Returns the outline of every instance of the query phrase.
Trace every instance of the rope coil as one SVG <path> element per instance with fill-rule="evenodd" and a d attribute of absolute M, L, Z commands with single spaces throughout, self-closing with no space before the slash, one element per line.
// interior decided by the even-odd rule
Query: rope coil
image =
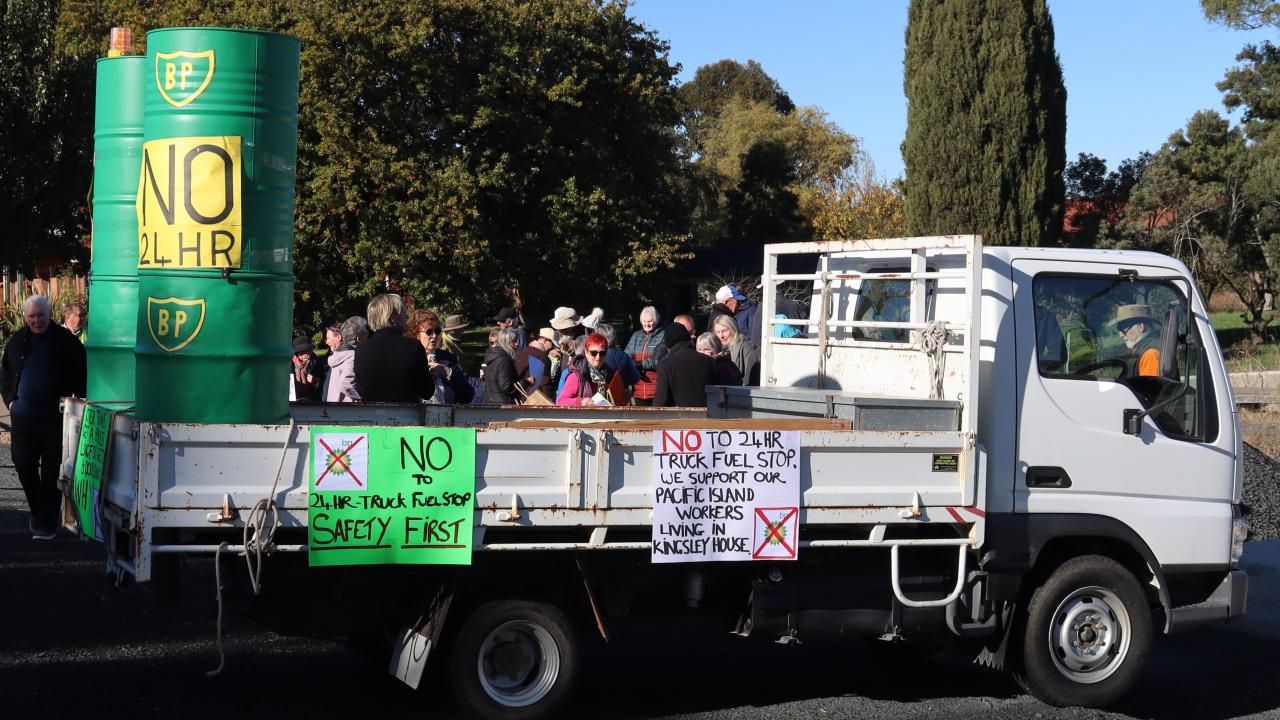
<path fill-rule="evenodd" d="M 926 323 L 925 328 L 919 332 L 919 349 L 928 356 L 929 363 L 930 399 L 941 399 L 943 395 L 942 391 L 945 366 L 945 357 L 943 350 L 946 344 L 949 334 L 946 321 L 934 320 Z"/>

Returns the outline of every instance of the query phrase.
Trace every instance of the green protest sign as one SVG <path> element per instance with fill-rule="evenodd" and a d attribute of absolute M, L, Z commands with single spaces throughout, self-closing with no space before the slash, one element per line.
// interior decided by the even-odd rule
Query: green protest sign
<path fill-rule="evenodd" d="M 470 564 L 474 507 L 475 459 L 475 429 L 403 427 L 315 427 L 310 430 L 308 538 L 310 566 L 369 564 Z"/>
<path fill-rule="evenodd" d="M 89 404 L 84 406 L 74 474 L 72 499 L 81 533 L 88 537 L 102 539 L 101 530 L 97 521 L 97 511 L 105 470 L 112 415 L 112 411 L 102 406 Z"/>

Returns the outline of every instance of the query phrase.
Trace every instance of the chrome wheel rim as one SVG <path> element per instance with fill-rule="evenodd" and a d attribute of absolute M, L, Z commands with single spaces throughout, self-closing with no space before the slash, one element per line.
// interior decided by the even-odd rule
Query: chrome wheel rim
<path fill-rule="evenodd" d="M 529 621 L 515 620 L 504 623 L 491 631 L 482 644 L 477 664 L 477 670 L 482 688 L 491 699 L 506 707 L 526 707 L 543 699 L 555 685 L 560 669 L 560 651 L 553 638 L 545 628 Z"/>
<path fill-rule="evenodd" d="M 1058 672 L 1074 682 L 1089 684 L 1100 682 L 1111 676 L 1122 666 L 1129 649 L 1132 624 L 1126 607 L 1114 593 L 1106 589 L 1094 586 L 1079 589 L 1067 596 L 1055 610 L 1048 634 L 1051 657 Z"/>

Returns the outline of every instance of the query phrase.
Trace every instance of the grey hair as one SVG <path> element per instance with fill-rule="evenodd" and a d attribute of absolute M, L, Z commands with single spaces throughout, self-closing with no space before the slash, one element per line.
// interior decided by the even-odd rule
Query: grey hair
<path fill-rule="evenodd" d="M 730 345 L 737 341 L 740 336 L 739 330 L 735 318 L 729 315 L 717 315 L 713 323 L 713 328 L 716 326 L 724 326 L 730 329 Z"/>
<path fill-rule="evenodd" d="M 639 317 L 642 321 L 646 314 L 652 316 L 654 324 L 660 323 L 661 319 L 660 315 L 654 306 L 646 306 L 639 312 Z"/>
<path fill-rule="evenodd" d="M 605 337 L 607 342 L 607 347 L 613 347 L 615 340 L 615 329 L 611 324 L 605 323 L 599 323 L 597 326 L 595 331 Z"/>
<path fill-rule="evenodd" d="M 51 314 L 51 305 L 49 300 L 45 295 L 36 294 L 30 296 L 23 302 L 22 309 L 24 315 L 30 309 L 34 307 L 46 314 Z"/>
<path fill-rule="evenodd" d="M 342 339 L 340 349 L 350 349 L 351 346 L 366 339 L 369 331 L 369 326 L 365 318 L 358 316 L 352 316 L 341 324 L 340 333 Z"/>
<path fill-rule="evenodd" d="M 706 349 L 710 350 L 714 353 L 719 353 L 723 348 L 722 344 L 713 332 L 705 332 L 697 337 L 695 349 L 699 351 Z"/>
<path fill-rule="evenodd" d="M 580 336 L 574 339 L 573 346 L 573 354 L 576 356 L 584 354 L 585 350 L 586 338 L 588 336 Z"/>
<path fill-rule="evenodd" d="M 495 343 L 498 348 L 508 355 L 514 357 L 518 351 L 519 339 L 519 332 L 515 329 L 510 327 L 499 330 Z"/>
<path fill-rule="evenodd" d="M 367 310 L 369 329 L 373 332 L 388 328 L 402 330 L 405 319 L 404 303 L 398 294 L 381 294 L 376 296 L 369 302 Z"/>

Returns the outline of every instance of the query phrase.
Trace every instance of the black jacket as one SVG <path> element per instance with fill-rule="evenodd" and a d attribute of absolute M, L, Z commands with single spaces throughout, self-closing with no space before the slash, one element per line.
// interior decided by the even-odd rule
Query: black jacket
<path fill-rule="evenodd" d="M 355 351 L 355 382 L 362 402 L 415 402 L 432 398 L 436 386 L 429 374 L 425 351 L 419 342 L 404 336 L 393 328 L 384 328 L 371 334 L 367 341 L 359 345 Z"/>
<path fill-rule="evenodd" d="M 482 402 L 486 403 L 511 404 L 516 403 L 515 386 L 517 378 L 515 363 L 512 357 L 502 350 L 495 346 L 489 346 L 484 359 L 485 364 Z"/>
<path fill-rule="evenodd" d="M 656 387 L 653 406 L 707 407 L 706 386 L 717 384 L 715 363 L 711 358 L 696 351 L 690 341 L 675 344 L 658 366 Z"/>
<path fill-rule="evenodd" d="M 65 328 L 51 322 L 46 332 L 54 342 L 53 349 L 55 379 L 58 397 L 76 396 L 84 398 L 86 391 L 86 354 L 84 346 L 75 335 Z M 32 333 L 29 327 L 24 326 L 11 337 L 0 360 L 0 393 L 7 408 L 16 398 L 24 364 L 31 351 Z"/>

